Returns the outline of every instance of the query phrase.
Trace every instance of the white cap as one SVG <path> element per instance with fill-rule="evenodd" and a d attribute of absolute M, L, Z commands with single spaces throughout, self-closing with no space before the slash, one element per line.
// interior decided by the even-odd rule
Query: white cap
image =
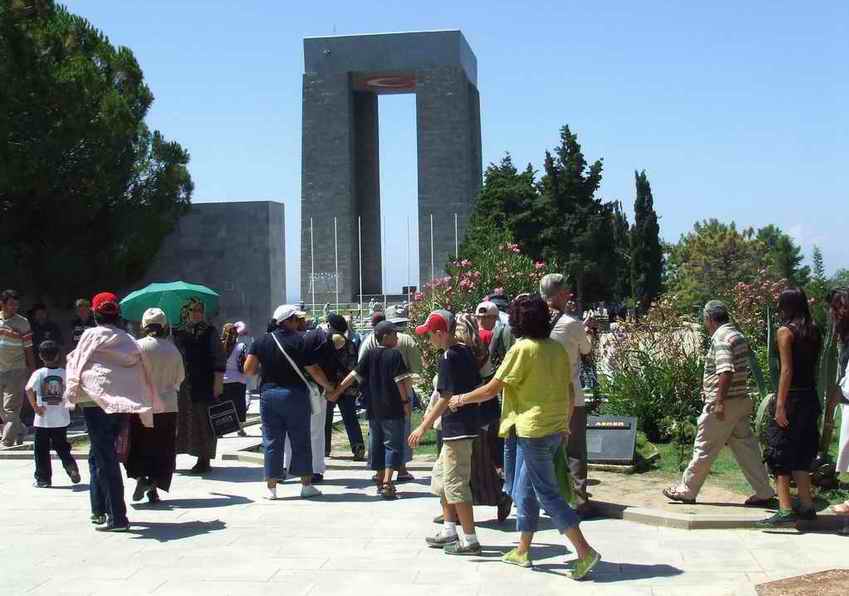
<path fill-rule="evenodd" d="M 475 312 L 476 316 L 498 316 L 499 311 L 497 306 L 493 302 L 489 301 L 484 301 L 478 305 Z"/>
<path fill-rule="evenodd" d="M 168 325 L 167 316 L 160 308 L 148 308 L 143 314 L 141 323 L 142 329 L 153 324 L 157 324 L 164 327 Z"/>
<path fill-rule="evenodd" d="M 275 310 L 272 317 L 275 322 L 280 323 L 289 319 L 294 316 L 300 318 L 305 318 L 307 313 L 301 310 L 294 305 L 280 305 Z"/>

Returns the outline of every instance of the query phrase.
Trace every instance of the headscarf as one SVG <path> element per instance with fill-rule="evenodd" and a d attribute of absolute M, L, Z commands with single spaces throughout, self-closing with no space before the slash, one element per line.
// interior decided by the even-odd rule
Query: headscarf
<path fill-rule="evenodd" d="M 238 340 L 239 335 L 237 323 L 225 323 L 222 328 L 221 343 L 224 354 L 229 357 L 233 350 Z"/>
<path fill-rule="evenodd" d="M 480 338 L 477 321 L 472 315 L 465 313 L 461 313 L 456 316 L 455 336 L 456 340 L 471 349 L 480 369 L 485 365 L 489 357 L 489 351 L 487 347 Z"/>
<path fill-rule="evenodd" d="M 190 297 L 184 304 L 181 310 L 181 321 L 180 325 L 182 329 L 196 335 L 199 335 L 205 331 L 209 326 L 205 320 L 195 323 L 191 323 L 191 312 L 196 306 L 200 306 L 205 311 L 205 305 L 201 300 L 195 297 Z"/>

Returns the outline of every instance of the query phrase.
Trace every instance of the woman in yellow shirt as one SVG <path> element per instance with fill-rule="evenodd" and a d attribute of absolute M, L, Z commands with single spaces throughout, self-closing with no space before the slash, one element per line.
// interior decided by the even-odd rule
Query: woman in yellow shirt
<path fill-rule="evenodd" d="M 504 562 L 530 568 L 531 562 L 528 553 L 533 536 L 538 527 L 540 505 L 551 518 L 555 527 L 569 539 L 579 557 L 570 575 L 574 579 L 583 579 L 600 560 L 600 556 L 587 542 L 580 529 L 577 515 L 561 495 L 555 471 L 554 456 L 567 434 L 574 401 L 569 357 L 562 345 L 549 338 L 550 320 L 548 307 L 542 297 L 525 295 L 516 299 L 510 307 L 510 324 L 513 335 L 520 338 L 509 351 L 494 377 L 489 383 L 469 393 L 456 396 L 451 400 L 451 408 L 489 400 L 501 391 L 504 395 L 500 425 L 500 436 L 506 437 L 505 452 L 506 490 L 510 493 L 517 507 L 517 528 L 521 533 L 519 546 L 502 557 Z"/>

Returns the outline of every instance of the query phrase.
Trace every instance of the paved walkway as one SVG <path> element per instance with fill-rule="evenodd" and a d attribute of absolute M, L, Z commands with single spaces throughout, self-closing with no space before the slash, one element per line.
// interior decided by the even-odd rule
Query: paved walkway
<path fill-rule="evenodd" d="M 578 584 L 565 577 L 566 561 L 574 557 L 554 530 L 540 531 L 534 553 L 537 568 L 531 571 L 503 565 L 497 560 L 517 539 L 511 523 L 501 526 L 494 520 L 495 508 L 477 508 L 484 556 L 472 558 L 452 558 L 425 547 L 423 537 L 435 530 L 430 520 L 437 512 L 437 501 L 427 492 L 426 473 L 418 472 L 421 480 L 401 487 L 401 500 L 387 503 L 376 498 L 367 471 L 357 468 L 328 470 L 323 497 L 309 502 L 297 498 L 298 486 L 290 481 L 282 488 L 280 502 L 263 501 L 262 470 L 254 465 L 220 460 L 206 479 L 177 475 L 171 492 L 159 506 L 135 505 L 128 510 L 133 527 L 129 534 L 95 533 L 88 520 L 87 472 L 79 486 L 71 487 L 58 463 L 54 461 L 54 489 L 31 488 L 32 463 L 28 461 L 0 461 L 0 557 L 5 594 L 102 594 L 125 596 L 136 594 L 200 594 L 204 596 L 270 594 L 321 596 L 327 594 L 429 596 L 464 594 L 479 596 L 565 594 L 680 595 L 754 594 L 753 586 L 761 582 L 830 568 L 849 567 L 849 538 L 827 534 L 784 535 L 745 530 L 673 530 L 614 520 L 590 521 L 583 526 L 591 543 L 603 554 L 604 561 L 594 573 L 596 579 Z M 227 438 L 218 443 L 224 451 L 246 440 Z M 194 461 L 181 455 L 177 467 L 186 470 Z M 248 432 L 256 437 L 260 428 L 251 426 Z"/>

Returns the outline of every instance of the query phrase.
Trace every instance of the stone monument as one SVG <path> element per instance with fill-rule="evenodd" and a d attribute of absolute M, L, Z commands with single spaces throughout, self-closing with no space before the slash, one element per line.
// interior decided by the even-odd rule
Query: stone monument
<path fill-rule="evenodd" d="M 421 286 L 442 273 L 449 258 L 454 256 L 456 236 L 462 241 L 467 220 L 482 182 L 479 96 L 477 88 L 477 61 L 462 33 L 456 30 L 305 38 L 304 42 L 305 72 L 303 76 L 301 293 L 303 302 L 336 303 L 359 302 L 361 286 L 363 295 L 382 294 L 382 271 L 378 136 L 378 94 L 414 93 L 416 97 L 418 172 L 419 272 Z"/>

